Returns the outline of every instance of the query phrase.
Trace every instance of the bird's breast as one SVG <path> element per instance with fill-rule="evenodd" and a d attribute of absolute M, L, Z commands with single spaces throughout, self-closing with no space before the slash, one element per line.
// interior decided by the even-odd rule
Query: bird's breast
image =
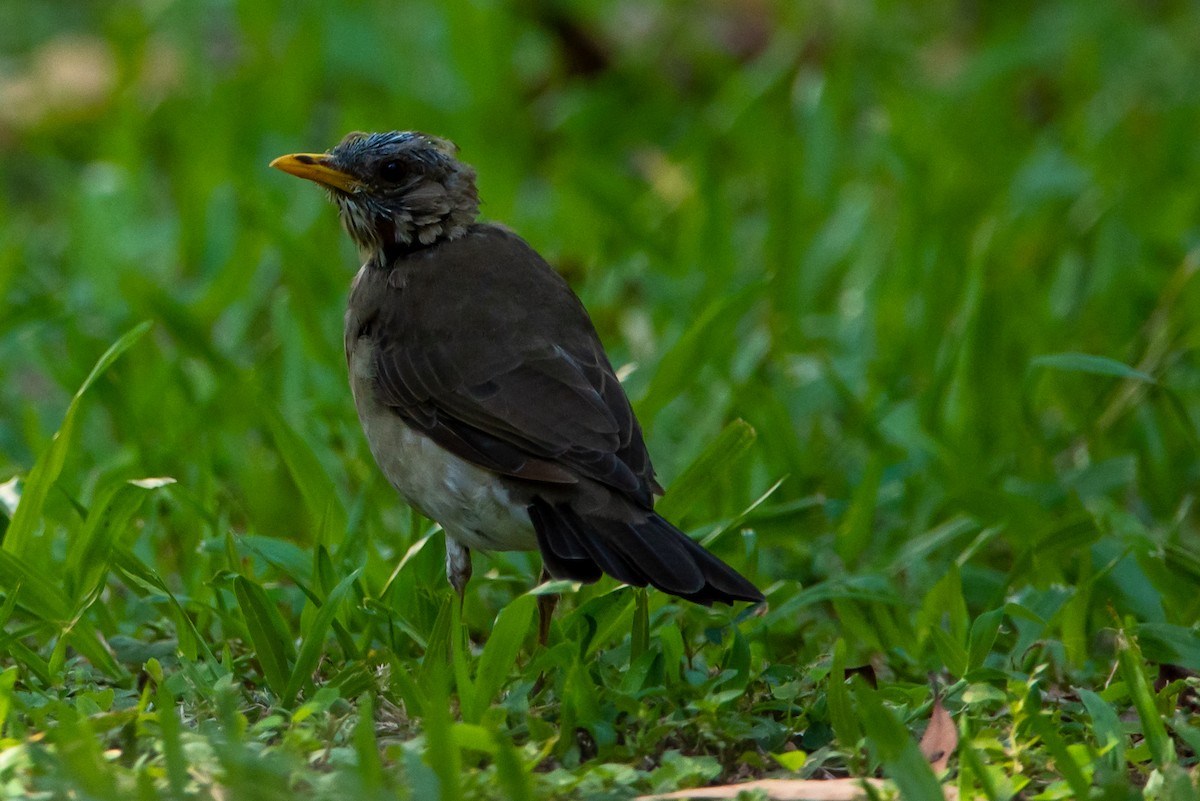
<path fill-rule="evenodd" d="M 375 461 L 394 488 L 418 511 L 442 525 L 448 535 L 467 547 L 478 550 L 530 550 L 537 547 L 536 537 L 525 504 L 514 496 L 501 476 L 472 464 L 444 449 L 427 436 L 409 426 L 395 411 L 379 401 L 375 388 L 374 347 L 371 336 L 362 336 L 346 344 L 351 387 L 360 421 Z"/>

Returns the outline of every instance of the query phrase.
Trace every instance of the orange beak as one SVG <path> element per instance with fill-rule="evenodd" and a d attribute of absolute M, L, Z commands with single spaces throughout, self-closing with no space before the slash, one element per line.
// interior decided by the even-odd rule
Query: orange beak
<path fill-rule="evenodd" d="M 316 154 L 299 153 L 281 156 L 273 160 L 269 166 L 278 169 L 295 176 L 316 182 L 328 187 L 348 193 L 353 193 L 362 187 L 362 183 L 354 176 L 330 166 L 330 160 L 328 154 Z"/>

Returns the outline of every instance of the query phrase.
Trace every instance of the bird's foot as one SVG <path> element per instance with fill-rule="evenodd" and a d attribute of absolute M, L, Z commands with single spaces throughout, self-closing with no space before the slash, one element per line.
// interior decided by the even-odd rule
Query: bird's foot
<path fill-rule="evenodd" d="M 472 576 L 472 565 L 469 550 L 447 534 L 446 539 L 446 569 L 448 581 L 458 595 L 461 604 L 463 600 L 466 586 Z"/>

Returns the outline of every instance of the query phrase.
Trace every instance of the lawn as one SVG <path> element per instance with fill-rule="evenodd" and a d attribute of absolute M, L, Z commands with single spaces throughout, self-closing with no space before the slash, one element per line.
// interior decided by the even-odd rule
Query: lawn
<path fill-rule="evenodd" d="M 286 3 L 280 0 L 59 3 L 5 0 L 0 42 L 0 797 L 96 799 L 618 799 L 740 781 L 877 777 L 882 797 L 1196 799 L 1200 720 L 1200 8 L 1192 2 L 927 3 L 573 0 Z M 327 149 L 349 130 L 419 129 L 454 139 L 478 171 L 484 216 L 515 228 L 567 277 L 586 304 L 633 401 L 666 492 L 659 509 L 765 591 L 765 609 L 699 607 L 609 581 L 563 591 L 547 647 L 536 644 L 536 554 L 478 555 L 463 607 L 446 582 L 441 530 L 404 506 L 374 465 L 352 408 L 342 350 L 342 314 L 357 256 L 320 191 L 266 166 L 278 154 Z M 917 743 L 944 708 L 959 742 L 932 768 Z"/>

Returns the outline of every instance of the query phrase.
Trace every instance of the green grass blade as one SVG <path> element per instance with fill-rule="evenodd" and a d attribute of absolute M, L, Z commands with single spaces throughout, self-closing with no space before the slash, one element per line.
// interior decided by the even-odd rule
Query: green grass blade
<path fill-rule="evenodd" d="M 322 521 L 322 527 L 339 534 L 346 531 L 346 511 L 335 491 L 336 486 L 312 449 L 276 409 L 268 404 L 263 404 L 263 410 L 272 436 L 288 470 L 314 520 Z"/>
<path fill-rule="evenodd" d="M 287 646 L 291 639 L 281 633 L 284 628 L 278 612 L 260 585 L 242 576 L 234 578 L 234 591 L 261 668 L 263 677 L 273 693 L 281 698 L 286 696 L 289 675 Z"/>
<path fill-rule="evenodd" d="M 313 564 L 313 575 L 319 591 L 323 593 L 329 593 L 336 584 L 336 572 L 328 550 L 324 545 L 319 545 L 314 549 Z"/>
<path fill-rule="evenodd" d="M 314 580 L 313 559 L 307 550 L 292 542 L 276 538 L 257 535 L 242 535 L 237 538 L 235 544 L 239 551 L 243 549 L 257 555 L 297 585 L 305 595 L 316 602 L 320 602 L 320 597 L 312 586 Z"/>
<path fill-rule="evenodd" d="M 74 604 L 80 608 L 98 595 L 108 572 L 110 562 L 118 541 L 130 519 L 145 500 L 146 487 L 130 482 L 121 482 L 107 488 L 90 510 L 80 535 L 67 550 L 66 574 L 74 591 Z"/>
<path fill-rule="evenodd" d="M 37 619 L 49 621 L 64 622 L 70 615 L 70 604 L 60 588 L 40 571 L 18 556 L 0 548 L 0 584 L 7 588 L 11 588 L 21 606 Z"/>
<path fill-rule="evenodd" d="M 1144 668 L 1145 663 L 1135 641 L 1122 631 L 1118 640 L 1118 661 L 1120 672 L 1125 682 L 1141 723 L 1142 732 L 1156 766 L 1161 769 L 1177 761 L 1176 753 L 1156 704 L 1151 682 Z"/>
<path fill-rule="evenodd" d="M 162 748 L 169 788 L 174 798 L 184 798 L 188 779 L 188 766 L 182 741 L 182 725 L 176 705 L 176 700 L 164 682 L 159 684 L 156 695 L 157 719 L 162 740 Z"/>
<path fill-rule="evenodd" d="M 64 708 L 64 724 L 56 728 L 53 734 L 53 740 L 61 768 L 76 781 L 86 797 L 116 801 L 122 797 L 117 788 L 115 772 L 104 757 L 101 742 L 87 718 L 68 708 Z"/>
<path fill-rule="evenodd" d="M 961 798 L 970 798 L 973 787 L 972 781 L 977 782 L 984 797 L 990 801 L 998 801 L 1001 797 L 989 772 L 984 758 L 974 746 L 970 735 L 969 728 L 965 728 L 958 750 L 960 768 L 958 784 Z M 968 721 L 965 727 L 969 727 Z"/>
<path fill-rule="evenodd" d="M 979 615 L 971 625 L 968 641 L 968 656 L 967 665 L 969 671 L 981 667 L 987 657 L 991 652 L 997 637 L 1004 615 L 1004 608 L 999 608 Z"/>
<path fill-rule="evenodd" d="M 1146 659 L 1153 663 L 1177 665 L 1192 671 L 1200 671 L 1200 634 L 1190 627 L 1161 623 L 1142 623 L 1136 627 L 1135 634 L 1138 647 Z"/>
<path fill-rule="evenodd" d="M 584 641 L 586 656 L 590 658 L 599 650 L 612 644 L 614 640 L 623 639 L 632 628 L 632 617 L 634 613 L 634 589 L 626 587 L 620 587 L 588 602 L 587 607 L 579 607 L 575 614 L 583 613 L 586 608 L 591 612 L 592 622 L 595 627 L 592 636 Z"/>
<path fill-rule="evenodd" d="M 393 584 L 407 565 L 422 552 L 432 537 L 440 529 L 435 527 L 425 533 L 409 547 L 402 558 L 397 561 L 379 593 L 380 598 L 386 597 Z"/>
<path fill-rule="evenodd" d="M 1127 736 L 1124 731 L 1120 719 L 1112 706 L 1093 691 L 1078 687 L 1077 691 L 1092 721 L 1095 739 L 1100 749 L 1107 751 L 1102 758 L 1112 771 L 1119 771 L 1124 769 Z"/>
<path fill-rule="evenodd" d="M 726 686 L 744 693 L 751 680 L 752 655 L 750 649 L 749 643 L 740 629 L 734 627 L 731 640 L 724 665 L 725 670 L 732 670 L 734 675 Z"/>
<path fill-rule="evenodd" d="M 49 663 L 34 651 L 12 636 L 0 631 L 0 653 L 5 654 L 22 669 L 33 676 L 44 686 L 48 686 L 54 683 Z"/>
<path fill-rule="evenodd" d="M 129 550 L 122 548 L 118 548 L 111 559 L 112 567 L 120 573 L 123 579 L 152 593 L 160 593 L 166 598 L 174 617 L 176 634 L 181 652 L 188 660 L 195 661 L 198 654 L 202 654 L 206 661 L 213 663 L 217 661 L 204 638 L 200 633 L 180 602 L 158 575 Z"/>
<path fill-rule="evenodd" d="M 671 520 L 682 520 L 688 511 L 731 471 L 748 452 L 757 436 L 753 427 L 744 420 L 738 419 L 729 423 L 671 485 L 668 491 L 655 506 L 659 513 Z"/>
<path fill-rule="evenodd" d="M 859 677 L 855 677 L 853 691 L 858 711 L 868 744 L 881 763 L 885 775 L 896 783 L 901 797 L 909 801 L 944 801 L 944 795 L 937 779 L 916 743 L 898 719 L 884 705 L 880 696 Z"/>
<path fill-rule="evenodd" d="M 635 604 L 631 637 L 630 664 L 635 662 L 649 649 L 649 617 L 647 592 L 640 588 L 635 590 Z"/>
<path fill-rule="evenodd" d="M 469 719 L 464 715 L 464 721 L 475 723 L 479 721 L 487 707 L 494 701 L 516 665 L 521 647 L 529 633 L 536 605 L 536 597 L 525 594 L 513 600 L 499 612 L 479 659 L 474 688 L 474 717 Z"/>
<path fill-rule="evenodd" d="M 1038 356 L 1032 359 L 1030 363 L 1032 367 L 1050 368 L 1062 371 L 1079 372 L 1093 375 L 1126 379 L 1152 384 L 1156 383 L 1154 377 L 1114 359 L 1097 355 L 1072 352 L 1065 352 Z"/>
<path fill-rule="evenodd" d="M 366 799 L 382 797 L 384 788 L 384 770 L 375 733 L 374 704 L 371 696 L 368 692 L 359 698 L 358 709 L 359 718 L 352 737 L 354 750 L 357 757 L 357 777 L 361 794 L 359 798 Z"/>
<path fill-rule="evenodd" d="M 479 707 L 475 684 L 470 675 L 470 649 L 467 631 L 461 620 L 462 604 L 455 598 L 451 603 L 449 636 L 451 665 L 453 669 L 461 714 L 467 722 L 476 722 L 483 713 Z"/>
<path fill-rule="evenodd" d="M 958 677 L 964 676 L 967 671 L 968 659 L 967 651 L 962 646 L 952 635 L 939 626 L 935 626 L 930 631 L 930 636 L 938 655 L 947 671 L 952 675 Z"/>
<path fill-rule="evenodd" d="M 458 603 L 458 598 L 445 595 L 428 638 L 428 642 L 422 660 L 418 684 L 427 687 L 429 682 L 437 680 L 435 674 L 449 674 L 453 669 L 451 658 L 451 621 L 458 614 L 451 609 Z"/>
<path fill-rule="evenodd" d="M 98 360 L 71 400 L 62 423 L 47 449 L 39 457 L 24 483 L 20 501 L 10 522 L 3 541 L 2 549 L 19 556 L 25 555 L 32 542 L 33 535 L 41 518 L 44 505 L 49 492 L 61 473 L 72 441 L 75 422 L 82 397 L 87 390 L 117 358 L 136 343 L 151 328 L 151 323 L 145 320 L 120 337 Z"/>
<path fill-rule="evenodd" d="M 10 666 L 0 674 L 0 736 L 6 731 L 9 715 L 13 708 L 13 692 L 19 672 L 18 666 Z"/>
<path fill-rule="evenodd" d="M 411 672 L 411 665 L 398 659 L 392 653 L 390 661 L 390 689 L 404 705 L 410 716 L 417 717 L 423 717 L 425 713 L 425 698 L 423 689 L 414 678 Z"/>
<path fill-rule="evenodd" d="M 702 361 L 701 355 L 709 344 L 716 340 L 725 340 L 740 318 L 759 300 L 762 287 L 757 285 L 743 288 L 737 292 L 716 299 L 694 319 L 689 327 L 662 358 L 647 390 L 635 405 L 643 420 L 652 420 L 662 408 L 691 383 L 694 377 L 694 365 Z"/>
<path fill-rule="evenodd" d="M 448 682 L 449 676 L 445 671 L 429 673 L 429 679 L 424 685 L 426 692 L 425 714 L 422 721 L 425 738 L 424 761 L 432 768 L 438 779 L 440 801 L 459 801 L 462 797 L 461 782 L 462 758 L 459 747 L 453 735 L 450 713 L 450 702 Z"/>
<path fill-rule="evenodd" d="M 84 657 L 96 668 L 115 680 L 122 681 L 128 677 L 128 671 L 115 660 L 110 650 L 104 642 L 100 633 L 89 620 L 77 617 L 64 632 L 63 640 Z"/>
<path fill-rule="evenodd" d="M 857 485 L 848 510 L 838 529 L 836 547 L 839 556 L 848 563 L 854 563 L 870 545 L 877 505 L 878 495 L 883 473 L 883 459 L 876 454 L 869 462 L 864 475 Z"/>
<path fill-rule="evenodd" d="M 1071 755 L 1064 740 L 1058 733 L 1056 724 L 1038 710 L 1030 719 L 1033 729 L 1041 739 L 1050 755 L 1053 757 L 1056 768 L 1071 788 L 1075 798 L 1082 799 L 1089 798 L 1090 784 Z"/>
<path fill-rule="evenodd" d="M 291 706 L 304 683 L 308 681 L 320 658 L 327 633 L 341 605 L 349 594 L 355 581 L 362 572 L 361 567 L 345 577 L 334 587 L 305 632 L 302 643 L 291 672 L 282 701 L 284 706 Z"/>
<path fill-rule="evenodd" d="M 497 779 L 506 799 L 513 801 L 533 801 L 535 797 L 533 781 L 529 770 L 523 762 L 517 749 L 502 730 L 493 734 L 496 741 L 496 749 L 494 755 Z"/>
<path fill-rule="evenodd" d="M 855 754 L 862 732 L 857 718 L 854 712 L 846 682 L 846 656 L 847 648 L 844 640 L 838 639 L 834 646 L 827 683 L 826 698 L 831 727 L 842 750 L 851 755 Z"/>

